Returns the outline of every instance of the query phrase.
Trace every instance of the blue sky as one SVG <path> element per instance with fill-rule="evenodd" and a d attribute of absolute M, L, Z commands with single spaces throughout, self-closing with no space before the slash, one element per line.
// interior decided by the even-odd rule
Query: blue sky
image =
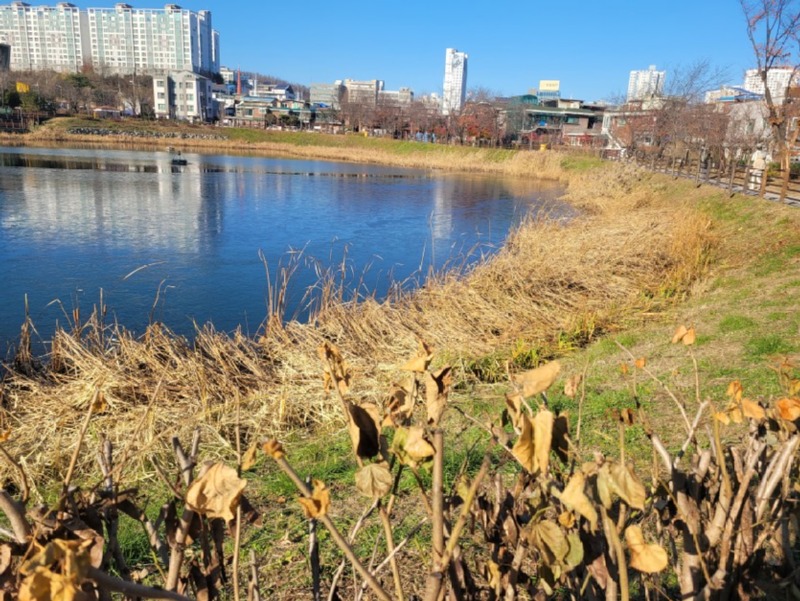
<path fill-rule="evenodd" d="M 306 85 L 338 79 L 384 79 L 387 89 L 412 88 L 416 95 L 441 91 L 446 47 L 454 47 L 469 54 L 468 88 L 480 86 L 502 95 L 520 94 L 537 87 L 540 79 L 560 79 L 562 96 L 590 101 L 615 97 L 625 93 L 630 69 L 645 69 L 652 64 L 668 73 L 701 60 L 728 71 L 727 83 L 742 83 L 744 69 L 754 66 L 753 53 L 747 37 L 739 0 L 628 0 L 541 2 L 459 0 L 450 2 L 410 0 L 391 2 L 384 0 L 269 2 L 262 0 L 189 0 L 178 4 L 192 10 L 211 9 L 214 26 L 221 34 L 221 63 L 227 67 L 256 71 Z M 165 2 L 128 0 L 136 8 L 164 7 Z M 81 7 L 113 6 L 113 2 L 82 1 L 74 2 Z"/>

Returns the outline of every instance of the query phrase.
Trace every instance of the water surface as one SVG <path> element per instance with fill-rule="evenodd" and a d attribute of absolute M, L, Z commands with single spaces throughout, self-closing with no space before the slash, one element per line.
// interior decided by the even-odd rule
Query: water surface
<path fill-rule="evenodd" d="M 269 306 L 268 272 L 273 282 L 280 265 L 287 265 L 291 252 L 302 259 L 292 280 L 286 317 L 308 315 L 302 300 L 306 289 L 316 281 L 316 270 L 340 265 L 350 285 L 360 285 L 360 293 L 384 295 L 393 282 L 419 283 L 429 269 L 462 262 L 465 255 L 492 252 L 525 214 L 547 207 L 548 215 L 569 214 L 569 208 L 554 201 L 561 190 L 552 184 L 487 177 L 436 175 L 417 170 L 316 161 L 184 153 L 188 166 L 172 166 L 173 153 L 88 149 L 0 148 L 0 340 L 4 351 L 16 338 L 24 318 L 25 299 L 41 340 L 48 340 L 56 323 L 69 327 L 75 308 L 85 317 L 103 296 L 111 320 L 139 333 L 152 320 L 161 321 L 179 334 L 191 336 L 196 324 L 212 322 L 218 330 L 230 331 L 240 326 L 251 336 L 259 331 Z"/>

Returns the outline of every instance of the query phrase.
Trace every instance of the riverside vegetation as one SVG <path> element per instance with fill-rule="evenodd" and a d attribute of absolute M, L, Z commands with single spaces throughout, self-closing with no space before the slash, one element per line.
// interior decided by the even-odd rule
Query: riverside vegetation
<path fill-rule="evenodd" d="M 321 274 L 321 302 L 309 324 L 285 323 L 280 309 L 289 263 L 272 284 L 269 315 L 257 340 L 202 327 L 191 344 L 154 322 L 140 338 L 105 322 L 102 301 L 91 316 L 74 315 L 70 326 L 56 333 L 48 358 L 33 357 L 28 349 L 36 324 L 26 322 L 2 383 L 2 510 L 7 519 L 0 551 L 2 595 L 32 599 L 169 598 L 371 599 L 684 598 L 800 598 L 796 564 L 800 379 L 798 371 L 800 219 L 795 209 L 580 156 L 427 146 L 309 134 L 298 148 L 285 138 L 251 142 L 252 149 L 322 157 L 559 178 L 581 215 L 568 223 L 528 221 L 511 233 L 503 249 L 467 272 L 432 274 L 423 288 L 381 302 L 368 298 L 346 304 L 335 273 Z M 33 137 L 68 138 L 54 129 Z"/>

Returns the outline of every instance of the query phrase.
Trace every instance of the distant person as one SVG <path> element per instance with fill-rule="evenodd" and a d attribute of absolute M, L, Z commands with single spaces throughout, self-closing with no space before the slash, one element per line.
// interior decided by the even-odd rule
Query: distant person
<path fill-rule="evenodd" d="M 762 179 L 767 166 L 767 155 L 762 145 L 758 145 L 751 157 L 751 167 L 750 188 L 751 190 L 760 191 L 762 183 Z"/>

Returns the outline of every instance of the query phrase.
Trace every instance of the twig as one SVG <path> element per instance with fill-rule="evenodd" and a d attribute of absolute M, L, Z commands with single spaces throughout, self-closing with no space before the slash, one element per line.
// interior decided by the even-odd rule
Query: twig
<path fill-rule="evenodd" d="M 311 517 L 308 521 L 309 543 L 309 555 L 312 571 L 312 589 L 314 601 L 320 601 L 321 597 L 321 590 L 320 575 L 321 571 L 320 566 L 319 551 L 317 539 L 317 520 Z M 311 479 L 309 476 L 306 481 L 308 487 L 311 483 Z"/>
<path fill-rule="evenodd" d="M 241 542 L 241 528 L 242 514 L 241 503 L 237 503 L 236 519 L 232 567 L 233 592 L 235 601 L 240 601 L 239 565 Z M 236 413 L 235 433 L 236 441 L 237 463 L 237 475 L 241 477 L 242 463 L 241 440 L 240 430 L 241 410 L 241 401 L 238 388 L 235 395 Z"/>
<path fill-rule="evenodd" d="M 26 544 L 31 534 L 31 526 L 25 518 L 25 507 L 20 503 L 12 498 L 5 489 L 0 489 L 0 509 L 7 517 L 14 533 L 14 537 L 17 542 L 21 544 Z"/>
<path fill-rule="evenodd" d="M 395 545 L 394 544 L 393 533 L 389 516 L 385 508 L 379 504 L 379 511 L 384 530 L 384 535 L 386 539 L 387 551 L 391 558 L 390 560 L 395 588 L 396 597 L 398 601 L 403 601 L 404 597 L 401 578 L 398 566 L 394 556 Z M 435 521 L 435 513 L 434 518 Z"/>
<path fill-rule="evenodd" d="M 352 549 L 339 532 L 327 514 L 323 514 L 317 518 L 325 525 L 334 541 L 350 562 L 361 577 L 365 579 L 377 597 L 383 601 L 392 601 L 390 596 L 383 589 L 380 584 L 364 566 L 355 555 Z M 283 456 L 275 459 L 276 462 L 285 474 L 289 477 L 304 496 L 308 498 L 312 497 L 312 492 L 289 464 Z"/>
<path fill-rule="evenodd" d="M 249 557 L 250 559 L 250 575 L 248 583 L 248 601 L 261 601 L 258 585 L 258 567 L 256 563 L 255 552 L 251 548 Z"/>
<path fill-rule="evenodd" d="M 89 567 L 87 576 L 97 584 L 99 588 L 104 588 L 121 593 L 130 598 L 166 599 L 176 601 L 191 601 L 188 597 L 171 591 L 153 588 L 129 581 L 125 581 L 108 574 L 97 568 Z"/>
<path fill-rule="evenodd" d="M 641 368 L 654 382 L 660 385 L 675 403 L 679 410 L 683 418 L 687 433 L 691 433 L 691 425 L 682 402 L 678 399 L 668 386 L 663 382 L 645 366 Z M 633 354 L 625 347 L 617 341 L 614 343 L 627 354 L 634 361 L 636 360 Z"/>
<path fill-rule="evenodd" d="M 488 450 L 485 455 L 479 471 L 469 489 L 457 521 L 453 527 L 452 532 L 439 565 L 429 574 L 426 585 L 425 601 L 436 601 L 439 597 L 445 574 L 457 545 L 462 531 L 465 526 L 480 484 L 488 472 L 491 458 L 491 454 Z"/>
<path fill-rule="evenodd" d="M 88 428 L 90 420 L 93 414 L 95 404 L 100 393 L 100 389 L 96 386 L 91 400 L 89 404 L 87 412 L 79 434 L 77 444 L 70 461 L 66 475 L 63 482 L 62 489 L 59 501 L 59 509 L 63 510 L 70 484 L 77 462 L 86 432 Z"/>

